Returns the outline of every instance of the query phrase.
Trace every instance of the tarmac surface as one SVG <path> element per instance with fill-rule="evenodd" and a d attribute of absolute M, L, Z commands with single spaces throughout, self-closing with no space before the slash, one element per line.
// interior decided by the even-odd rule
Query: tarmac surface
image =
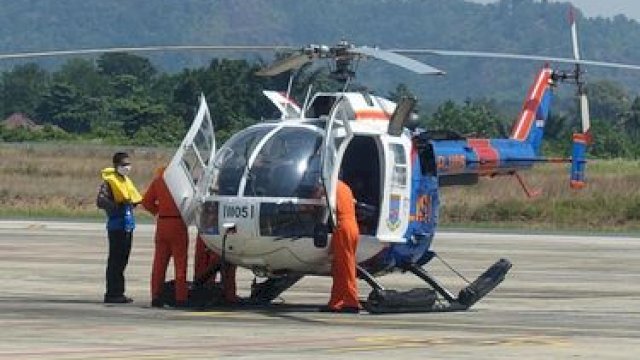
<path fill-rule="evenodd" d="M 218 309 L 210 311 L 195 311 L 149 308 L 149 276 L 151 269 L 153 227 L 144 224 L 136 230 L 132 254 L 127 272 L 127 293 L 136 300 L 132 305 L 106 305 L 102 303 L 106 250 L 104 224 L 27 221 L 0 221 L 0 359 L 86 359 L 105 358 L 154 359 L 243 358 L 280 359 L 354 358 L 381 359 L 635 359 L 640 358 L 640 238 L 625 237 L 505 234 L 440 232 L 435 238 L 435 248 L 444 259 L 471 281 L 501 256 L 510 259 L 514 266 L 503 283 L 468 312 L 370 315 L 320 313 L 315 310 L 329 299 L 330 278 L 307 277 L 281 297 L 280 304 L 260 309 Z M 435 258 L 427 269 L 455 293 L 466 284 Z M 409 274 L 395 274 L 379 279 L 388 288 L 407 289 L 423 286 L 420 280 Z M 240 295 L 247 295 L 253 275 L 243 269 L 238 276 Z M 366 297 L 370 289 L 362 282 L 361 297 Z"/>

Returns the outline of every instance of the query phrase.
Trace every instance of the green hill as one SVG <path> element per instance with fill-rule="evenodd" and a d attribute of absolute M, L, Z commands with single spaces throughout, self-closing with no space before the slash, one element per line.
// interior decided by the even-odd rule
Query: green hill
<path fill-rule="evenodd" d="M 355 43 L 397 48 L 407 47 L 476 50 L 525 53 L 567 57 L 571 56 L 569 29 L 566 18 L 568 4 L 528 0 L 503 0 L 494 4 L 484 5 L 458 0 L 241 0 L 112 0 L 108 1 L 98 0 L 1 0 L 0 53 L 42 50 L 171 44 L 283 44 L 334 43 L 344 38 Z M 422 78 L 386 65 L 369 62 L 363 65 L 358 80 L 385 93 L 399 82 L 405 83 L 424 100 L 433 102 L 449 98 L 459 99 L 485 97 L 519 103 L 540 63 L 425 57 L 421 59 L 449 72 L 445 78 Z M 612 19 L 585 19 L 578 15 L 583 57 L 596 60 L 640 63 L 640 24 L 623 16 Z M 161 69 L 172 71 L 206 65 L 214 54 L 156 54 L 149 58 Z M 603 76 L 622 83 L 635 90 L 639 89 L 640 75 L 627 72 L 589 69 L 593 79 Z M 47 66 L 60 64 L 61 60 L 37 60 Z M 0 66 L 5 69 L 17 62 L 4 61 Z M 219 56 L 243 56 L 243 54 L 215 54 Z"/>

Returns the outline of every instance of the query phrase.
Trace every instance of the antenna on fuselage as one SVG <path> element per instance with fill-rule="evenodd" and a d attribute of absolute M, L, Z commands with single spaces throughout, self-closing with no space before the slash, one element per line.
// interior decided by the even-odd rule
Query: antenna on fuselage
<path fill-rule="evenodd" d="M 286 94 L 286 98 L 289 99 L 291 95 L 291 91 L 294 77 L 294 73 L 293 70 L 290 74 L 287 89 Z"/>
<path fill-rule="evenodd" d="M 302 109 L 301 115 L 301 119 L 305 119 L 308 103 L 310 99 L 310 95 L 313 87 L 313 84 L 309 84 L 305 98 Z"/>

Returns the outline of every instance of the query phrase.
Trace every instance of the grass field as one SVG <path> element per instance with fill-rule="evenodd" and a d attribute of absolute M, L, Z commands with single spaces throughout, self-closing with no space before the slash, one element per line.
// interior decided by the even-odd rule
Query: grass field
<path fill-rule="evenodd" d="M 507 177 L 481 179 L 479 185 L 468 187 L 447 188 L 443 192 L 443 208 L 441 212 L 441 223 L 446 224 L 486 224 L 534 229 L 556 229 L 619 231 L 637 231 L 640 227 L 640 162 L 620 160 L 593 160 L 588 165 L 587 172 L 588 184 L 586 189 L 578 191 L 569 188 L 568 165 L 541 165 L 530 171 L 522 173 L 529 186 L 543 191 L 539 197 L 528 199 L 515 178 Z"/>
<path fill-rule="evenodd" d="M 482 179 L 476 186 L 444 188 L 441 195 L 442 207 L 440 215 L 440 224 L 452 226 L 497 227 L 558 230 L 640 231 L 640 161 L 607 160 L 591 162 L 588 167 L 589 186 L 581 191 L 571 191 L 568 186 L 568 171 L 566 167 L 557 165 L 544 165 L 523 174 L 531 187 L 542 190 L 542 196 L 528 200 L 515 178 Z M 38 217 L 42 218 L 75 217 L 102 219 L 104 215 L 94 206 L 97 187 L 101 183 L 99 172 L 102 168 L 110 165 L 112 153 L 118 149 L 130 152 L 133 164 L 132 177 L 141 191 L 145 189 L 156 167 L 168 161 L 174 149 L 134 148 L 71 144 L 67 145 L 41 144 L 0 144 L 0 217 Z M 141 218 L 150 218 L 140 210 Z"/>
<path fill-rule="evenodd" d="M 172 150 L 128 147 L 113 147 L 78 144 L 59 145 L 51 144 L 1 144 L 0 149 L 0 209 L 0 217 L 76 217 L 103 218 L 104 214 L 95 207 L 95 199 L 98 187 L 101 183 L 100 170 L 111 165 L 112 154 L 116 151 L 124 150 L 130 154 L 132 162 L 132 171 L 131 176 L 141 193 L 150 181 L 155 168 L 169 160 Z"/>

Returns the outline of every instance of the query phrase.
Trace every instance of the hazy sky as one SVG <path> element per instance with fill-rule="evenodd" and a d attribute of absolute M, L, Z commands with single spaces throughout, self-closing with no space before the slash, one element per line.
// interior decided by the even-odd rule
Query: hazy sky
<path fill-rule="evenodd" d="M 556 2 L 570 2 L 574 4 L 574 6 L 582 10 L 583 14 L 588 17 L 602 16 L 607 17 L 611 17 L 619 14 L 623 14 L 630 18 L 640 20 L 640 0 L 566 0 L 562 1 L 556 0 L 550 0 Z M 495 2 L 499 0 L 467 0 L 469 1 L 485 3 Z"/>

